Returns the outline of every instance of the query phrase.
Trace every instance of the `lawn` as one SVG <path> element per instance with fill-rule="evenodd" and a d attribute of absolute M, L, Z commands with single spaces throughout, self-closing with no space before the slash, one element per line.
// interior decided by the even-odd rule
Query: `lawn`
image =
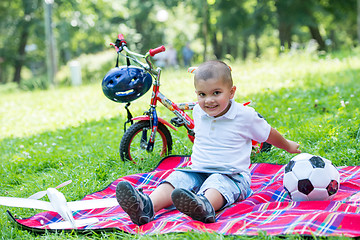
<path fill-rule="evenodd" d="M 150 171 L 160 159 L 152 156 L 137 165 L 119 160 L 118 149 L 126 114 L 122 104 L 111 102 L 102 93 L 99 79 L 97 83 L 79 87 L 55 88 L 49 90 L 28 92 L 18 91 L 9 91 L 0 86 L 0 159 L 1 163 L 0 176 L 2 180 L 0 184 L 0 196 L 27 197 L 34 193 L 57 185 L 70 179 L 73 183 L 61 189 L 68 201 L 78 200 L 91 193 L 102 189 L 119 177 L 135 173 Z M 263 59 L 246 62 L 229 63 L 233 70 L 233 78 L 237 87 L 236 100 L 240 102 L 252 101 L 251 105 L 266 118 L 268 122 L 286 137 L 300 143 L 302 151 L 320 155 L 331 160 L 335 166 L 360 165 L 360 153 L 358 149 L 360 141 L 360 70 L 360 57 L 355 51 L 351 54 L 316 56 L 303 53 L 287 55 L 272 59 Z M 132 236 L 120 232 L 112 233 L 96 234 L 88 236 L 64 233 L 39 236 L 18 229 L 9 222 L 5 214 L 8 208 L 0 206 L 0 239 L 7 239 L 94 239 L 136 238 L 167 239 L 231 239 L 236 237 L 198 233 L 170 234 L 150 237 Z M 195 97 L 191 75 L 183 69 L 163 71 L 161 90 L 174 101 L 194 101 Z M 256 155 L 252 161 L 286 164 L 293 156 L 279 149 L 274 149 L 270 152 Z M 175 142 L 174 154 L 191 154 L 191 145 L 187 138 L 185 129 L 178 132 L 171 131 Z M 140 115 L 148 108 L 149 94 L 131 104 L 132 115 Z M 12 208 L 10 210 L 19 217 L 29 217 L 40 210 Z M 171 116 L 163 107 L 159 107 L 160 115 L 169 120 Z M 261 232 L 257 239 L 265 239 L 272 238 Z M 301 237 L 293 235 L 294 240 Z"/>

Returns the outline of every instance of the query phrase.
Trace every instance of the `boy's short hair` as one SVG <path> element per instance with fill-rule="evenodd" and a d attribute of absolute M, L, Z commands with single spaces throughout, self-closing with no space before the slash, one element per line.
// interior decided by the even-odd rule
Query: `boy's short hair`
<path fill-rule="evenodd" d="M 199 65 L 195 72 L 194 81 L 195 82 L 199 80 L 217 79 L 221 79 L 225 83 L 230 84 L 228 85 L 233 86 L 233 82 L 231 74 L 231 70 L 229 66 L 225 63 L 221 61 L 217 60 L 211 60 L 203 63 Z"/>

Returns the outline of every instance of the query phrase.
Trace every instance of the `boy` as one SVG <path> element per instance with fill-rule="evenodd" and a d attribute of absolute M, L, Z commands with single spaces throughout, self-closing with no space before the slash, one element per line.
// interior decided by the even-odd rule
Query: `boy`
<path fill-rule="evenodd" d="M 259 142 L 267 142 L 290 153 L 300 153 L 299 144 L 286 139 L 276 130 L 271 127 L 264 119 L 260 118 L 253 108 L 244 106 L 233 100 L 236 88 L 233 84 L 230 68 L 224 63 L 220 61 L 209 61 L 200 65 L 195 72 L 194 81 L 198 102 L 193 111 L 193 116 L 195 123 L 195 139 L 191 158 L 192 162 L 191 169 L 178 169 L 169 175 L 149 196 L 135 189 L 129 182 L 123 181 L 117 185 L 116 194 L 117 200 L 124 211 L 128 213 L 132 221 L 138 225 L 146 224 L 152 220 L 156 212 L 163 208 L 168 207 L 174 204 L 178 210 L 194 219 L 207 223 L 215 222 L 215 211 L 222 209 L 239 200 L 243 200 L 251 194 L 250 186 L 251 182 L 249 168 L 252 145 L 251 140 L 255 140 Z"/>

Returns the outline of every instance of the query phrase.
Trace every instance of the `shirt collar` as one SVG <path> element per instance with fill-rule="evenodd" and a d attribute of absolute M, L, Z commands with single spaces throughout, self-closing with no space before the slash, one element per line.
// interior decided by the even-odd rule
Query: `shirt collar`
<path fill-rule="evenodd" d="M 219 117 L 215 117 L 217 118 L 208 115 L 205 111 L 200 108 L 201 112 L 201 117 L 207 117 L 211 119 L 222 119 L 220 118 L 234 119 L 236 115 L 236 110 L 235 106 L 236 102 L 235 103 L 234 99 L 230 99 L 231 105 L 228 111 L 223 115 Z"/>

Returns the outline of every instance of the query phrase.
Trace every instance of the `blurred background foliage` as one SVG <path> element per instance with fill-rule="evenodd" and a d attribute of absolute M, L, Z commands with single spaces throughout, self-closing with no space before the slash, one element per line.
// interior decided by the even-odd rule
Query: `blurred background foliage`
<path fill-rule="evenodd" d="M 0 84 L 12 84 L 15 88 L 19 86 L 26 89 L 47 88 L 49 84 L 46 72 L 46 53 L 45 14 L 46 4 L 51 4 L 52 29 L 55 45 L 57 75 L 55 84 L 69 84 L 68 74 L 63 73 L 71 60 L 81 58 L 83 82 L 99 81 L 114 63 L 114 56 L 109 53 L 109 43 L 114 41 L 118 33 L 124 34 L 132 50 L 144 53 L 149 49 L 161 45 L 172 46 L 177 50 L 179 63 L 181 58 L 181 49 L 188 41 L 195 54 L 193 60 L 197 62 L 212 58 L 232 60 L 271 56 L 297 49 L 315 48 L 318 53 L 322 53 L 343 50 L 351 51 L 359 42 L 358 36 L 359 0 L 348 0 L 344 1 L 332 0 L 267 0 L 114 0 L 1 0 L 0 5 Z"/>

